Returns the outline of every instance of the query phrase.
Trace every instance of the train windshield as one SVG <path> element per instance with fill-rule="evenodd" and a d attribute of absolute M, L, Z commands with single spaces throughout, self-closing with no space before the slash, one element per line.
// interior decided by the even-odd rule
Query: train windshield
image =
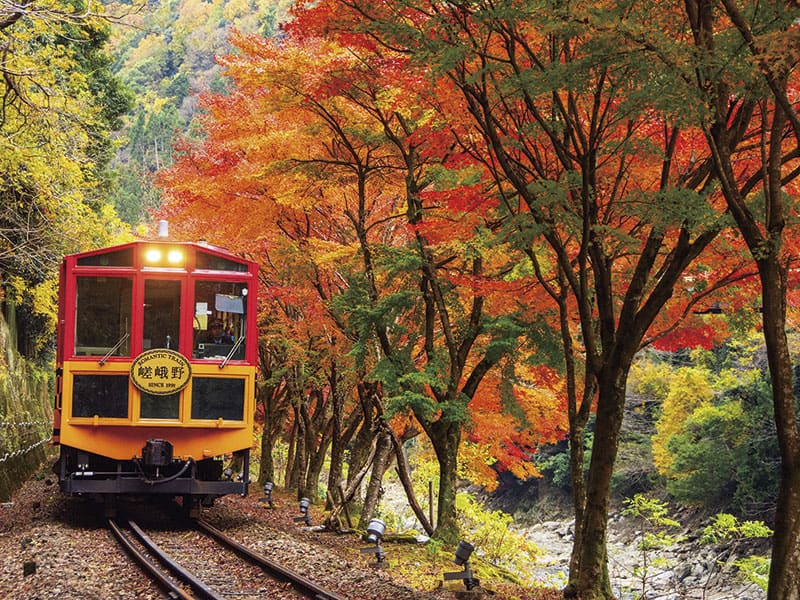
<path fill-rule="evenodd" d="M 133 283 L 131 278 L 115 277 L 101 277 L 83 276 L 77 278 L 76 286 L 77 290 L 75 328 L 75 345 L 74 352 L 76 356 L 130 356 L 130 331 Z"/>
<path fill-rule="evenodd" d="M 144 292 L 144 316 L 143 349 L 148 350 L 154 348 L 166 348 L 175 350 L 179 349 L 181 282 L 172 280 L 149 279 L 145 281 Z"/>
<path fill-rule="evenodd" d="M 240 360 L 244 358 L 246 327 L 247 301 L 247 285 L 240 282 L 206 281 L 200 280 L 195 283 L 193 330 L 194 339 L 193 350 L 193 358 L 225 359 L 229 357 L 235 360 Z"/>

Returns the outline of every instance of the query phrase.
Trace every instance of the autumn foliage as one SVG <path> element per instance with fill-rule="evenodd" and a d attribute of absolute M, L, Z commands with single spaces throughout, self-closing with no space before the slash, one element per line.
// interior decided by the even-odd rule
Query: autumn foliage
<path fill-rule="evenodd" d="M 650 343 L 667 350 L 711 346 L 758 307 L 757 250 L 733 228 L 729 213 L 733 192 L 757 195 L 768 145 L 775 165 L 795 165 L 796 155 L 779 156 L 780 143 L 767 144 L 775 108 L 747 100 L 763 74 L 730 52 L 737 69 L 721 74 L 726 107 L 712 128 L 706 117 L 722 110 L 696 89 L 697 75 L 709 72 L 695 46 L 708 38 L 688 35 L 696 13 L 644 3 L 568 6 L 562 11 L 521 3 L 370 3 L 324 0 L 296 5 L 293 20 L 278 41 L 234 34 L 235 54 L 220 59 L 232 84 L 229 94 L 205 97 L 202 137 L 187 142 L 174 166 L 160 177 L 168 197 L 164 212 L 183 217 L 189 234 L 214 225 L 212 236 L 261 260 L 271 292 L 265 315 L 280 314 L 285 333 L 328 358 L 346 353 L 350 390 L 369 389 L 376 415 L 410 420 L 430 438 L 442 471 L 439 492 L 440 527 L 451 525 L 458 449 L 463 445 L 478 480 L 491 488 L 493 471 L 506 468 L 522 478 L 535 473 L 529 459 L 539 445 L 560 439 L 569 430 L 576 518 L 575 583 L 589 598 L 610 594 L 605 549 L 608 497 L 625 401 L 626 380 L 635 354 Z M 594 410 L 594 448 L 587 478 L 583 473 L 583 437 Z M 738 35 L 742 26 L 729 14 L 717 27 Z M 791 242 L 779 249 L 786 265 L 791 263 Z M 784 178 L 791 194 L 796 170 Z M 725 172 L 720 148 L 733 165 Z"/>
<path fill-rule="evenodd" d="M 398 434 L 406 427 L 404 414 L 432 422 L 463 423 L 475 452 L 465 452 L 466 468 L 490 490 L 496 485 L 496 472 L 508 469 L 521 478 L 536 474 L 531 458 L 539 445 L 556 441 L 566 434 L 564 400 L 558 377 L 515 366 L 510 359 L 525 356 L 522 324 L 541 299 L 529 271 L 514 272 L 520 258 L 498 246 L 495 219 L 499 202 L 481 176 L 483 168 L 467 155 L 453 150 L 458 140 L 403 56 L 361 57 L 339 44 L 291 30 L 280 42 L 253 36 L 233 36 L 236 53 L 220 59 L 232 81 L 230 94 L 204 97 L 203 136 L 182 142 L 174 165 L 158 176 L 168 198 L 161 211 L 184 235 L 237 249 L 260 261 L 266 286 L 261 302 L 269 329 L 295 347 L 288 360 L 305 365 L 304 372 L 334 360 L 351 372 L 344 380 L 353 390 L 362 377 L 382 380 L 387 410 L 398 415 Z M 426 305 L 420 294 L 420 273 L 428 260 L 437 270 L 427 274 L 437 299 Z M 458 364 L 447 363 L 448 352 L 463 353 Z M 466 398 L 445 391 L 472 388 Z"/>

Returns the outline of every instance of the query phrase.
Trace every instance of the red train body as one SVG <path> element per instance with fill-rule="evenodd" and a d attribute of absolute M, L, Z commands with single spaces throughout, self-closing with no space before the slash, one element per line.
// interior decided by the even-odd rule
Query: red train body
<path fill-rule="evenodd" d="M 122 495 L 158 495 L 179 497 L 195 506 L 229 493 L 246 494 L 255 402 L 257 264 L 203 243 L 178 243 L 161 240 L 132 243 L 65 257 L 60 272 L 56 391 L 53 442 L 62 446 L 55 468 L 63 492 L 110 500 Z M 235 457 L 236 474 L 224 469 L 225 458 Z"/>

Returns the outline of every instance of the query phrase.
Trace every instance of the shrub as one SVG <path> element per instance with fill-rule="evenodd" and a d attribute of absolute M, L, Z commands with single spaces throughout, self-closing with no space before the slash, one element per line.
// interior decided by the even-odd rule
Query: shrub
<path fill-rule="evenodd" d="M 747 422 L 740 402 L 735 401 L 717 406 L 701 406 L 691 413 L 679 431 L 670 437 L 667 446 L 672 461 L 667 486 L 668 492 L 681 502 L 692 504 L 718 503 L 733 494 L 736 484 L 734 476 L 738 462 L 743 459 L 742 451 L 746 446 Z"/>
<path fill-rule="evenodd" d="M 528 573 L 539 552 L 537 546 L 510 528 L 514 518 L 505 512 L 487 510 L 474 498 L 469 494 L 459 493 L 456 498 L 459 526 L 464 535 L 469 537 L 470 542 L 475 546 L 481 557 L 495 565 L 524 576 Z"/>

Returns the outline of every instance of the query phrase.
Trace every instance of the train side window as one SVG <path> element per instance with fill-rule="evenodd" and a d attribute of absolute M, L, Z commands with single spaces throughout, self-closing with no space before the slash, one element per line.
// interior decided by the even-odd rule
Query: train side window
<path fill-rule="evenodd" d="M 179 350 L 180 312 L 181 281 L 150 279 L 145 281 L 143 346 L 144 350 L 155 348 L 167 348 L 175 350 Z"/>
<path fill-rule="evenodd" d="M 244 421 L 244 402 L 245 380 L 241 378 L 218 378 L 194 377 L 192 385 L 192 399 L 191 418 L 195 420 L 215 420 L 221 418 L 225 420 Z"/>
<path fill-rule="evenodd" d="M 81 276 L 76 279 L 77 296 L 76 301 L 75 336 L 74 355 L 79 356 L 105 356 L 110 352 L 112 356 L 130 356 L 130 345 L 129 341 L 132 301 L 132 282 L 131 278 Z"/>
<path fill-rule="evenodd" d="M 244 359 L 244 346 L 243 341 L 246 334 L 247 288 L 246 283 L 218 281 L 195 281 L 193 329 L 194 333 L 193 350 L 193 358 L 223 359 L 232 352 L 231 358 L 235 360 Z"/>
<path fill-rule="evenodd" d="M 145 419 L 179 419 L 179 409 L 180 393 L 176 393 L 165 395 L 156 395 L 145 392 L 141 392 L 141 401 L 140 418 Z"/>
<path fill-rule="evenodd" d="M 76 374 L 73 378 L 72 401 L 72 417 L 90 417 L 95 415 L 105 418 L 128 418 L 128 374 L 118 375 L 84 375 Z"/>

